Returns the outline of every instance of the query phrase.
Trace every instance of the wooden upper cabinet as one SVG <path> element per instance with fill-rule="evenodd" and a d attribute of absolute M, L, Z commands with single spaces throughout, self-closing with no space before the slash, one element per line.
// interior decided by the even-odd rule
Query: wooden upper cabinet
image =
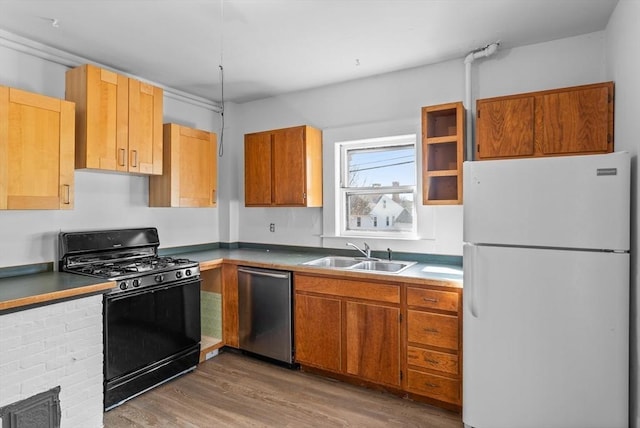
<path fill-rule="evenodd" d="M 423 192 L 423 204 L 462 204 L 462 165 L 464 158 L 465 126 L 465 112 L 462 102 L 422 107 L 422 157 L 423 170 L 422 174 Z"/>
<path fill-rule="evenodd" d="M 245 135 L 245 206 L 268 206 L 272 204 L 272 165 L 271 133 L 256 133 Z"/>
<path fill-rule="evenodd" d="M 164 124 L 163 175 L 150 177 L 149 200 L 149 206 L 164 207 L 216 207 L 217 164 L 216 141 L 216 134 L 176 124 Z"/>
<path fill-rule="evenodd" d="M 254 133 L 245 135 L 245 206 L 283 206 L 318 207 L 322 206 L 322 134 L 320 130 L 307 126 L 301 126 Z"/>
<path fill-rule="evenodd" d="M 73 209 L 74 179 L 74 103 L 8 87 L 0 86 L 0 209 Z"/>
<path fill-rule="evenodd" d="M 129 114 L 129 158 L 128 163 L 130 172 L 153 175 L 162 175 L 163 159 L 163 128 L 162 124 L 163 110 L 163 89 L 133 79 L 129 79 L 129 104 L 128 108 Z"/>
<path fill-rule="evenodd" d="M 476 155 L 477 159 L 489 159 L 519 157 L 531 157 L 612 152 L 614 147 L 613 142 L 613 82 L 602 83 L 501 97 L 477 100 L 477 134 Z"/>
<path fill-rule="evenodd" d="M 162 175 L 162 117 L 163 95 L 162 89 L 92 65 L 86 64 L 70 70 L 66 72 L 66 99 L 76 103 L 76 168 L 85 168 L 153 175 Z"/>
<path fill-rule="evenodd" d="M 477 116 L 477 157 L 481 159 L 501 157 L 513 157 L 532 156 L 534 152 L 534 97 L 530 96 L 512 98 L 487 100 L 479 100 L 477 104 L 478 111 L 482 114 Z"/>
<path fill-rule="evenodd" d="M 580 89 L 562 91 L 543 95 L 536 115 L 542 117 L 542 132 L 540 136 L 540 150 L 546 155 L 595 152 L 602 153 L 613 151 L 613 83 L 591 86 Z"/>

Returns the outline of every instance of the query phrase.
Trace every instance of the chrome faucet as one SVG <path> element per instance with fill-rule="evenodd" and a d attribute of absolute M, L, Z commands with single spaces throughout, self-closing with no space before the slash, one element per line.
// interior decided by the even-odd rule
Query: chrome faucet
<path fill-rule="evenodd" d="M 350 246 L 352 246 L 353 247 L 361 253 L 367 258 L 371 258 L 371 250 L 369 246 L 365 241 L 364 243 L 364 247 L 365 249 L 363 250 L 356 245 L 352 243 L 349 242 L 345 245 Z"/>

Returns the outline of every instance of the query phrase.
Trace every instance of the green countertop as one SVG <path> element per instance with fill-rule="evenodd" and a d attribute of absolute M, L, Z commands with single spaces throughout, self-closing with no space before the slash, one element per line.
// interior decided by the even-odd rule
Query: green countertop
<path fill-rule="evenodd" d="M 337 255 L 329 250 L 300 251 L 292 250 L 244 249 L 213 249 L 196 251 L 162 250 L 162 254 L 170 254 L 200 262 L 203 269 L 211 268 L 223 262 L 239 265 L 246 264 L 261 267 L 319 274 L 336 275 L 355 278 L 366 278 L 397 282 L 421 283 L 427 280 L 439 285 L 462 288 L 462 267 L 457 265 L 418 263 L 397 274 L 356 271 L 308 266 L 303 263 L 329 255 Z M 71 298 L 77 298 L 106 292 L 115 286 L 115 283 L 102 279 L 61 272 L 45 272 L 0 278 L 0 314 L 12 312 Z"/>
<path fill-rule="evenodd" d="M 261 249 L 215 249 L 210 250 L 179 253 L 178 255 L 201 263 L 206 268 L 206 262 L 225 260 L 224 261 L 238 264 L 246 263 L 251 264 L 257 264 L 263 267 L 278 269 L 292 269 L 303 272 L 330 273 L 339 275 L 344 274 L 350 276 L 364 276 L 369 278 L 382 279 L 396 282 L 428 280 L 435 281 L 445 281 L 451 287 L 462 288 L 462 267 L 458 265 L 423 263 L 418 263 L 397 274 L 378 272 L 351 271 L 347 269 L 323 268 L 303 265 L 303 263 L 326 256 L 336 255 L 329 250 L 322 252 L 289 251 Z"/>
<path fill-rule="evenodd" d="M 85 297 L 91 295 L 104 293 L 114 287 L 116 283 L 97 278 L 93 278 L 75 274 L 56 272 L 46 272 L 40 273 L 0 278 L 0 314 L 21 310 L 44 304 L 48 304 L 67 299 Z"/>

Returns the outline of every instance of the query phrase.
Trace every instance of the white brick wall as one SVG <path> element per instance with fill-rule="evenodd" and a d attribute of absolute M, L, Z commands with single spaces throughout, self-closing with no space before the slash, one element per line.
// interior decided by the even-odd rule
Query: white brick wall
<path fill-rule="evenodd" d="M 61 428 L 97 428 L 103 426 L 103 390 L 102 295 L 97 295 L 8 314 L 0 316 L 0 407 L 13 403 L 60 385 Z"/>

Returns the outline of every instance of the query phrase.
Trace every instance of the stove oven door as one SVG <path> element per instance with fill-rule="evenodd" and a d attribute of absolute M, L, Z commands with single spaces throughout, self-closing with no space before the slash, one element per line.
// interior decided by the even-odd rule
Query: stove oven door
<path fill-rule="evenodd" d="M 186 371 L 192 370 L 198 363 L 200 347 L 200 279 L 190 279 L 182 282 L 146 288 L 142 290 L 105 295 L 104 306 L 105 409 L 110 409 L 133 397 Z"/>

